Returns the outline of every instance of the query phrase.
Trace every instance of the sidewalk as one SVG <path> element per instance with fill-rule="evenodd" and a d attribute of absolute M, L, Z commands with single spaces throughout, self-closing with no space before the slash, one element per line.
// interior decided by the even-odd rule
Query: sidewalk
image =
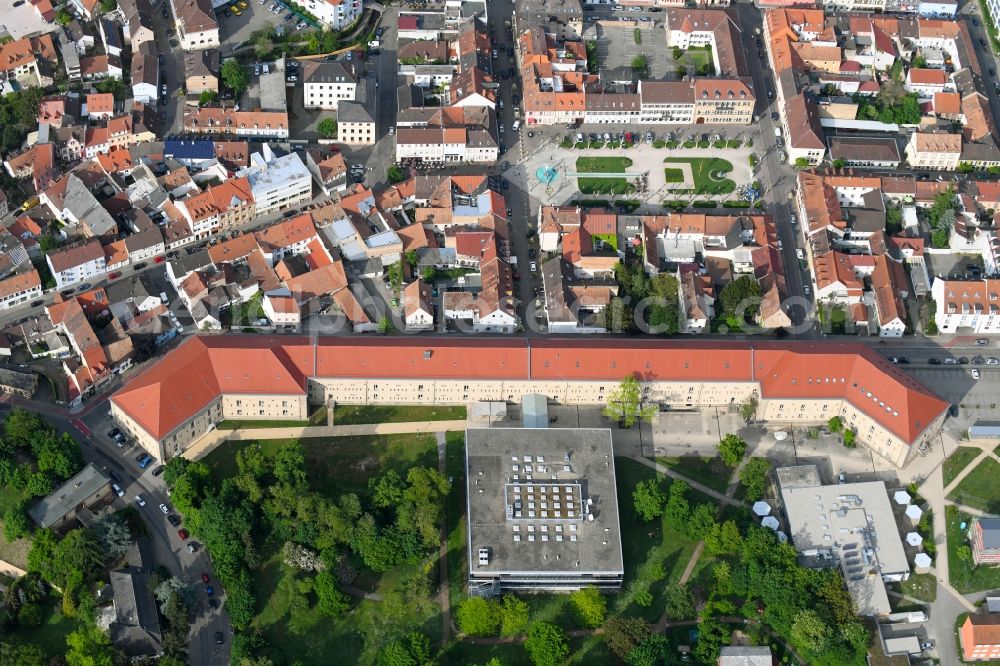
<path fill-rule="evenodd" d="M 332 426 L 318 426 L 275 428 L 242 428 L 234 430 L 212 430 L 204 435 L 183 452 L 182 456 L 190 460 L 197 460 L 207 455 L 223 442 L 232 440 L 239 441 L 273 439 L 297 439 L 417 433 L 436 433 L 467 429 L 467 420 L 455 420 L 369 424 Z"/>

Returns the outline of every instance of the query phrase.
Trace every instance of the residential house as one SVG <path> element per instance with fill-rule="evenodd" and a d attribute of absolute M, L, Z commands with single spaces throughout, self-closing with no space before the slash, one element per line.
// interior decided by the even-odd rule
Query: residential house
<path fill-rule="evenodd" d="M 919 169 L 955 171 L 958 167 L 962 152 L 962 134 L 914 132 L 911 136 L 905 150 L 906 157 L 911 168 Z"/>
<path fill-rule="evenodd" d="M 133 98 L 137 101 L 147 105 L 155 103 L 159 95 L 159 68 L 158 57 L 155 42 L 149 41 L 142 44 L 137 51 L 133 52 L 130 73 L 130 79 Z"/>
<path fill-rule="evenodd" d="M 403 294 L 404 320 L 407 331 L 417 331 L 434 330 L 434 310 L 431 286 L 422 280 L 418 279 L 404 287 Z"/>
<path fill-rule="evenodd" d="M 183 124 L 185 132 L 195 134 L 228 135 L 262 139 L 266 138 L 275 139 L 289 138 L 288 113 L 281 111 L 239 111 L 234 107 L 207 107 L 185 108 Z M 338 129 L 343 121 L 339 116 Z"/>
<path fill-rule="evenodd" d="M 97 238 L 90 238 L 80 243 L 52 250 L 46 254 L 46 260 L 51 273 L 56 281 L 56 287 L 60 290 L 92 278 L 105 274 L 105 254 L 100 242 Z"/>
<path fill-rule="evenodd" d="M 27 271 L 0 280 L 0 311 L 5 309 L 23 304 L 42 295 L 41 280 L 36 270 L 33 268 Z"/>
<path fill-rule="evenodd" d="M 361 16 L 362 8 L 362 0 L 305 0 L 305 6 L 319 21 L 333 30 L 341 30 L 351 25 Z"/>
<path fill-rule="evenodd" d="M 347 166 L 343 155 L 338 152 L 332 153 L 325 157 L 320 150 L 307 150 L 306 155 L 306 165 L 324 194 L 328 195 L 344 192 L 347 188 Z"/>
<path fill-rule="evenodd" d="M 62 530 L 66 528 L 77 526 L 77 517 L 81 514 L 92 515 L 95 510 L 109 504 L 113 498 L 110 479 L 92 463 L 88 463 L 83 469 L 28 509 L 28 514 L 37 525 L 44 529 Z"/>
<path fill-rule="evenodd" d="M 185 53 L 185 90 L 190 94 L 196 95 L 205 92 L 219 92 L 220 56 L 218 49 L 204 49 L 197 51 Z"/>
<path fill-rule="evenodd" d="M 959 636 L 962 653 L 963 661 L 991 661 L 1000 658 L 1000 613 L 986 613 L 979 612 L 969 614 L 959 629 Z"/>
<path fill-rule="evenodd" d="M 110 93 L 88 93 L 85 98 L 85 104 L 84 109 L 88 119 L 93 120 L 110 119 L 115 113 L 115 102 L 114 95 Z"/>
<path fill-rule="evenodd" d="M 191 51 L 218 48 L 220 44 L 219 26 L 216 19 L 212 0 L 170 0 L 172 11 L 181 47 L 185 51 Z"/>
<path fill-rule="evenodd" d="M 986 517 L 978 517 L 973 519 L 969 534 L 969 538 L 972 548 L 973 561 L 976 566 L 983 565 L 993 566 L 1000 563 L 1000 518 Z"/>
<path fill-rule="evenodd" d="M 303 91 L 303 105 L 307 109 L 337 110 L 339 102 L 344 100 L 354 101 L 358 84 L 357 77 L 342 62 L 336 61 L 314 60 L 304 62 L 302 66 L 301 82 Z"/>

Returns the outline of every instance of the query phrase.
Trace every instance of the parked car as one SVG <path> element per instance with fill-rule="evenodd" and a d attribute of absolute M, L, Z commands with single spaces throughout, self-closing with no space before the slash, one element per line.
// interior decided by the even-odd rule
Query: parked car
<path fill-rule="evenodd" d="M 146 503 L 142 496 L 140 495 L 136 495 L 135 497 L 135 501 L 139 506 L 140 507 L 145 507 Z"/>
<path fill-rule="evenodd" d="M 941 359 L 933 357 L 932 357 L 928 359 L 928 363 L 932 365 L 939 365 L 942 363 Z"/>
<path fill-rule="evenodd" d="M 182 528 L 177 531 L 178 536 L 182 541 L 188 539 L 189 535 L 189 533 L 186 529 Z"/>
<path fill-rule="evenodd" d="M 209 607 L 213 610 L 218 609 L 220 604 L 219 603 L 218 599 L 213 597 L 209 599 Z"/>
<path fill-rule="evenodd" d="M 165 470 L 165 465 L 161 465 L 157 467 L 152 471 L 152 473 L 153 477 L 162 475 Z"/>
<path fill-rule="evenodd" d="M 192 542 L 187 544 L 186 547 L 189 553 L 193 554 L 197 551 L 198 547 L 197 543 Z"/>
<path fill-rule="evenodd" d="M 169 515 L 169 510 L 166 504 L 162 503 L 158 505 L 160 510 L 164 515 Z"/>
<path fill-rule="evenodd" d="M 181 520 L 178 516 L 174 514 L 167 515 L 167 520 L 173 527 L 177 527 L 181 524 Z"/>
<path fill-rule="evenodd" d="M 148 454 L 143 454 L 138 461 L 140 469 L 145 469 L 153 460 L 152 456 Z"/>
<path fill-rule="evenodd" d="M 214 636 L 215 638 L 215 643 L 218 645 L 222 645 L 224 641 L 224 637 L 222 632 L 221 631 L 217 631 Z"/>
<path fill-rule="evenodd" d="M 114 271 L 108 275 L 110 280 L 115 280 L 121 277 L 122 273 L 119 271 Z"/>
<path fill-rule="evenodd" d="M 209 575 L 205 572 L 204 571 L 201 575 L 202 582 L 206 584 L 208 584 L 210 580 L 210 579 Z"/>
<path fill-rule="evenodd" d="M 114 483 L 113 485 L 112 483 L 112 488 L 115 493 L 118 497 L 123 497 L 125 493 L 124 492 L 124 491 L 118 484 Z"/>
<path fill-rule="evenodd" d="M 971 374 L 972 378 L 978 380 L 980 377 L 980 371 L 976 368 L 971 369 Z"/>
<path fill-rule="evenodd" d="M 989 344 L 989 340 L 984 338 L 979 338 L 981 339 L 977 339 L 975 344 L 978 346 L 985 346 Z"/>

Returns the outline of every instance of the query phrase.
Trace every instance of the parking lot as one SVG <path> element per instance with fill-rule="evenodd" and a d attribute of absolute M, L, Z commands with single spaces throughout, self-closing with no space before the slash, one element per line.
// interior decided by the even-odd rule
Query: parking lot
<path fill-rule="evenodd" d="M 928 273 L 933 276 L 944 276 L 959 279 L 977 279 L 982 277 L 983 262 L 981 256 L 976 254 L 965 255 L 959 254 L 934 254 L 928 253 L 926 259 L 928 263 Z"/>
<path fill-rule="evenodd" d="M 646 58 L 648 75 L 642 78 L 657 80 L 671 78 L 676 67 L 666 46 L 665 37 L 662 31 L 653 27 L 659 25 L 652 22 L 637 23 L 633 22 L 612 23 L 608 21 L 600 21 L 592 24 L 585 32 L 585 39 L 597 41 L 597 55 L 601 72 L 616 80 L 632 78 L 632 61 L 637 56 L 642 55 Z M 635 44 L 635 28 L 640 29 L 641 43 Z"/>
<path fill-rule="evenodd" d="M 217 10 L 223 53 L 230 52 L 239 47 L 249 45 L 253 32 L 273 28 L 279 31 L 296 31 L 304 19 L 300 17 L 289 18 L 290 10 L 282 4 L 277 3 L 273 0 L 237 0 L 236 4 Z M 239 3 L 247 4 L 245 9 Z M 303 30 L 309 26 L 303 26 Z"/>

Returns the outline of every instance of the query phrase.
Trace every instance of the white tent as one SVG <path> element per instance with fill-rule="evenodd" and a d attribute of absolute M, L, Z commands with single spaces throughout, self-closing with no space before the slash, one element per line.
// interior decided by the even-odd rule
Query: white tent
<path fill-rule="evenodd" d="M 911 496 L 906 490 L 900 490 L 895 492 L 893 497 L 896 504 L 901 505 L 905 505 L 909 504 L 911 500 Z"/>
<path fill-rule="evenodd" d="M 773 516 L 767 516 L 762 519 L 761 525 L 771 529 L 777 531 L 779 527 L 779 523 L 778 519 Z"/>
<path fill-rule="evenodd" d="M 919 521 L 922 515 L 922 510 L 918 506 L 910 504 L 906 509 L 905 514 L 915 525 Z"/>
<path fill-rule="evenodd" d="M 929 569 L 932 563 L 930 556 L 925 553 L 918 553 L 914 559 L 914 566 L 916 573 L 926 573 Z"/>
<path fill-rule="evenodd" d="M 763 501 L 758 501 L 753 504 L 752 509 L 755 515 L 759 517 L 768 516 L 771 512 L 771 508 L 767 502 Z"/>
<path fill-rule="evenodd" d="M 906 536 L 906 540 L 909 545 L 916 547 L 922 545 L 923 537 L 919 533 L 915 532 L 909 532 Z"/>

